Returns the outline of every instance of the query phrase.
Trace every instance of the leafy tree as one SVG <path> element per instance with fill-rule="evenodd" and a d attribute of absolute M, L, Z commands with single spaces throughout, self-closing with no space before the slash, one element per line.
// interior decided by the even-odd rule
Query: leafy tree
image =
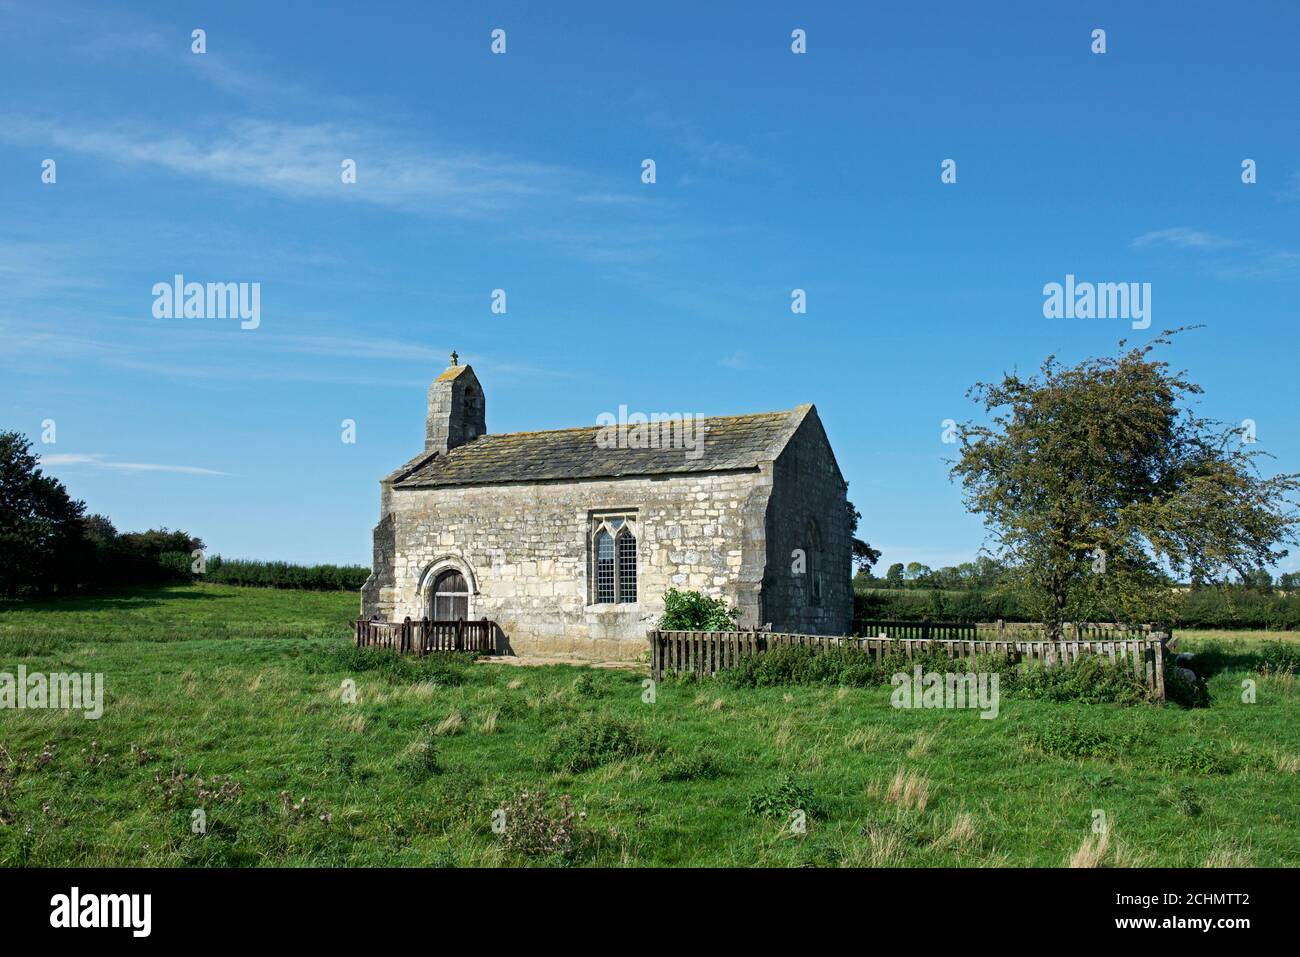
<path fill-rule="evenodd" d="M 1255 568 L 1247 571 L 1243 577 L 1243 583 L 1248 587 L 1261 591 L 1271 591 L 1273 587 L 1273 579 L 1271 574 L 1264 568 Z"/>
<path fill-rule="evenodd" d="M 170 530 L 165 527 L 146 531 L 120 534 L 116 540 L 119 547 L 132 556 L 156 561 L 160 555 L 166 552 L 183 552 L 187 554 L 204 547 L 202 540 L 180 530 Z"/>
<path fill-rule="evenodd" d="M 1210 583 L 1275 562 L 1288 553 L 1278 546 L 1295 542 L 1297 519 L 1291 496 L 1300 486 L 1294 473 L 1262 478 L 1255 460 L 1260 454 L 1242 443 L 1234 426 L 1200 417 L 1188 405 L 1202 388 L 1151 355 L 1155 348 L 1170 344 L 1170 332 L 1143 347 L 1119 348 L 1117 356 L 1089 359 L 1069 368 L 1048 357 L 1035 378 L 1006 373 L 999 383 L 977 383 L 968 394 L 980 402 L 991 421 L 961 426 L 961 454 L 951 472 L 963 485 L 967 507 L 983 515 L 998 552 L 1040 620 L 1054 630 L 1062 621 L 1107 618 L 1126 621 L 1166 619 L 1175 600 L 1169 574 Z"/>
<path fill-rule="evenodd" d="M 962 582 L 957 568 L 953 566 L 944 566 L 930 572 L 928 576 L 923 579 L 923 584 L 931 588 L 952 590 L 962 587 Z"/>
<path fill-rule="evenodd" d="M 138 584 L 189 578 L 189 555 L 204 543 L 186 532 L 155 528 L 144 532 L 119 534 L 110 519 L 100 514 L 86 516 L 84 503 L 72 500 L 61 482 L 43 473 L 29 441 L 17 432 L 0 432 L 0 594 L 67 592 L 78 588 Z"/>
<path fill-rule="evenodd" d="M 26 437 L 16 432 L 0 432 L 0 593 L 11 596 L 23 591 L 45 592 L 65 590 L 75 585 L 90 558 L 91 550 L 82 530 L 84 504 L 71 498 L 61 482 L 43 473 Z"/>
<path fill-rule="evenodd" d="M 161 528 L 135 532 L 107 535 L 112 529 L 111 523 L 101 517 L 93 516 L 102 519 L 90 536 L 101 535 L 96 545 L 97 565 L 94 576 L 95 584 L 101 586 L 130 585 L 191 580 L 190 565 L 194 550 L 203 548 L 202 540 L 183 531 Z"/>
<path fill-rule="evenodd" d="M 854 568 L 867 570 L 869 579 L 871 570 L 881 557 L 881 552 L 873 548 L 865 541 L 856 537 L 856 532 L 862 515 L 851 502 L 846 502 L 849 514 L 852 549 L 852 561 Z"/>
<path fill-rule="evenodd" d="M 905 575 L 906 580 L 911 584 L 923 584 L 929 579 L 932 574 L 932 570 L 927 566 L 921 563 L 913 561 L 906 566 Z"/>
<path fill-rule="evenodd" d="M 97 546 L 106 546 L 110 544 L 117 538 L 118 532 L 109 518 L 100 514 L 94 514 L 83 519 L 83 530 L 85 537 Z"/>
<path fill-rule="evenodd" d="M 973 564 L 973 569 L 970 573 L 971 587 L 985 589 L 989 589 L 999 586 L 1006 577 L 1006 569 L 997 561 L 987 556 L 979 556 Z"/>
<path fill-rule="evenodd" d="M 664 594 L 664 612 L 659 621 L 659 629 L 671 631 L 730 631 L 735 629 L 740 613 L 738 609 L 728 609 L 725 600 L 706 596 L 697 591 L 681 590 L 670 588 Z"/>
<path fill-rule="evenodd" d="M 904 581 L 904 567 L 901 562 L 890 565 L 886 573 L 885 580 L 888 587 L 893 588 L 899 588 L 903 587 Z"/>

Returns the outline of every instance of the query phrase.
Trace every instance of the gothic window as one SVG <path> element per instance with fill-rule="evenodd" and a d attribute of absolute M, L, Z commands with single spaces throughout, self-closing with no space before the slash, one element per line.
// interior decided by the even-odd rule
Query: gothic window
<path fill-rule="evenodd" d="M 453 570 L 442 572 L 435 582 L 432 592 L 431 604 L 432 618 L 437 621 L 458 621 L 468 618 L 468 601 L 469 593 L 465 578 L 460 572 Z"/>
<path fill-rule="evenodd" d="M 602 528 L 596 534 L 596 603 L 613 603 L 615 599 L 615 557 L 614 540 L 607 530 Z"/>
<path fill-rule="evenodd" d="M 636 556 L 637 541 L 625 526 L 616 537 L 617 558 L 618 601 L 622 603 L 632 603 L 637 601 Z"/>
<path fill-rule="evenodd" d="M 626 513 L 593 515 L 590 542 L 591 568 L 591 602 L 595 604 L 628 604 L 637 602 L 637 543 L 634 516 Z"/>

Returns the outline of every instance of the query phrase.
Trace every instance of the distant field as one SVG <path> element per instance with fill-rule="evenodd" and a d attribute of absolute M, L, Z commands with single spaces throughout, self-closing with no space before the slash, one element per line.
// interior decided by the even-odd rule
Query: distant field
<path fill-rule="evenodd" d="M 1231 642 L 1250 643 L 1269 641 L 1300 642 L 1300 632 L 1290 631 L 1238 630 L 1214 629 L 1176 629 L 1175 634 L 1180 642 L 1188 642 L 1195 643 L 1214 640 Z"/>
<path fill-rule="evenodd" d="M 592 836 L 569 863 L 639 866 L 861 865 L 1064 866 L 1087 839 L 1098 811 L 1111 827 L 1102 862 L 1113 865 L 1300 865 L 1300 715 L 1295 676 L 1257 674 L 1245 651 L 1210 680 L 1213 707 L 1197 710 L 1005 700 L 995 721 L 964 711 L 893 709 L 887 688 L 789 687 L 734 689 L 715 683 L 660 683 L 654 704 L 644 702 L 641 673 L 560 666 L 522 668 L 433 658 L 377 664 L 347 651 L 356 595 L 196 585 L 40 606 L 0 603 L 0 671 L 103 671 L 108 685 L 103 719 L 56 711 L 0 711 L 0 865 L 487 865 L 552 863 L 493 832 L 493 812 L 525 793 L 572 794 L 576 826 Z M 807 834 L 792 834 L 785 813 L 760 813 L 793 802 L 808 812 Z M 1187 633 L 1191 645 L 1238 634 Z M 1242 681 L 1256 685 L 1257 703 L 1241 702 Z M 206 815 L 206 834 L 190 830 L 198 807 Z M 585 743 L 558 739 L 583 728 L 592 733 Z M 347 681 L 356 682 L 357 703 L 344 702 Z"/>
<path fill-rule="evenodd" d="M 1029 607 L 1014 596 L 993 590 L 963 590 L 918 588 L 890 589 L 855 587 L 855 617 L 861 620 L 881 619 L 991 622 L 1003 619 L 1009 622 L 1023 622 Z M 1275 591 L 1203 589 L 1178 593 L 1171 617 L 1176 630 L 1219 630 L 1256 629 L 1273 634 L 1300 635 L 1300 593 Z"/>
<path fill-rule="evenodd" d="M 195 585 L 137 589 L 113 595 L 60 602 L 24 603 L 0 600 L 0 636 L 9 642 L 29 636 L 35 641 L 54 647 L 77 641 L 172 641 L 204 639 L 332 636 L 360 613 L 358 592 L 320 592 L 219 585 Z"/>

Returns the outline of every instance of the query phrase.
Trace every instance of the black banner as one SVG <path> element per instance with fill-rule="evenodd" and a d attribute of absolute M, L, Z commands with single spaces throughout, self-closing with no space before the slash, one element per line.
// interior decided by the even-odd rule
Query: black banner
<path fill-rule="evenodd" d="M 914 935 L 934 933 L 944 948 L 973 934 L 1067 930 L 1070 943 L 1105 938 L 1185 939 L 1190 934 L 1226 942 L 1262 930 L 1279 931 L 1286 923 L 1281 912 L 1291 874 L 1266 870 L 687 870 L 275 870 L 36 870 L 0 872 L 0 913 L 9 943 L 36 937 L 116 940 L 124 943 L 249 940 L 327 945 L 364 944 L 422 928 L 438 941 L 449 930 L 490 933 L 494 947 L 512 939 L 561 940 L 592 933 L 674 935 L 690 928 L 691 937 L 763 935 L 780 925 L 816 933 L 843 926 Z"/>

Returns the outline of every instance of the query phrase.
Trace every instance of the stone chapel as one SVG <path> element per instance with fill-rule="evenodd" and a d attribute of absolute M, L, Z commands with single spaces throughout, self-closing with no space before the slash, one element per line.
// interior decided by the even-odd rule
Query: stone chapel
<path fill-rule="evenodd" d="M 500 434 L 487 433 L 485 391 L 469 365 L 458 365 L 453 352 L 452 363 L 429 387 L 424 450 L 380 481 L 380 516 L 374 531 L 373 570 L 362 591 L 362 615 L 390 621 L 428 617 L 440 620 L 489 619 L 496 624 L 499 652 L 616 660 L 638 658 L 663 609 L 663 593 L 670 588 L 698 590 L 741 610 L 740 626 L 815 634 L 849 634 L 852 620 L 851 539 L 847 487 L 814 406 L 771 412 L 636 424 Z"/>

